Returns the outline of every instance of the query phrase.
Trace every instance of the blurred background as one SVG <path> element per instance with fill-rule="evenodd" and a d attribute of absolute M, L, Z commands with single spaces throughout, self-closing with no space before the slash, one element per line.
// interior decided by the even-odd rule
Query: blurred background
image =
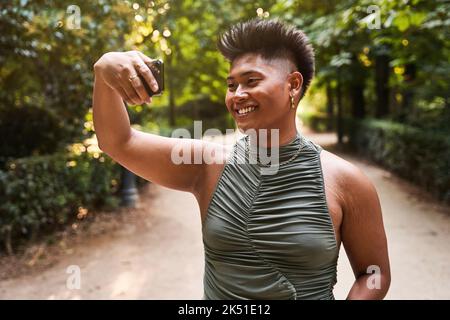
<path fill-rule="evenodd" d="M 256 17 L 279 18 L 304 30 L 312 42 L 316 55 L 316 77 L 298 109 L 299 129 L 312 139 L 361 167 L 375 183 L 381 199 L 392 251 L 393 269 L 398 271 L 390 298 L 450 298 L 450 134 L 450 44 L 450 4 L 446 0 L 245 1 L 241 0 L 130 1 L 108 0 L 82 1 L 38 1 L 14 0 L 0 3 L 0 298 L 201 298 L 202 249 L 200 227 L 194 199 L 181 193 L 158 187 L 128 173 L 98 149 L 92 121 L 93 64 L 107 51 L 139 50 L 153 58 L 161 58 L 165 64 L 165 90 L 163 96 L 153 99 L 152 106 L 127 106 L 133 126 L 144 131 L 170 136 L 173 129 L 183 127 L 193 132 L 193 120 L 202 120 L 203 130 L 236 128 L 224 104 L 228 66 L 215 47 L 218 34 L 234 23 Z M 91 282 L 74 291 L 67 287 L 67 265 L 78 265 Z M 343 286 L 336 290 L 344 296 L 352 282 L 351 268 L 344 262 Z M 117 266 L 103 279 L 100 270 L 118 262 Z M 188 280 L 184 291 L 169 284 Z M 145 267 L 137 260 L 144 250 L 148 260 Z M 134 277 L 129 268 L 147 275 L 143 279 Z M 166 271 L 164 277 L 151 276 L 159 268 Z M 178 254 L 178 260 L 164 256 L 171 250 Z M 179 271 L 169 269 L 185 265 L 181 281 Z M 136 243 L 122 243 L 137 234 Z M 405 273 L 404 269 L 416 265 L 414 273 Z M 173 235 L 173 227 L 185 230 Z M 124 250 L 131 256 L 119 258 Z M 186 252 L 186 243 L 193 244 Z"/>

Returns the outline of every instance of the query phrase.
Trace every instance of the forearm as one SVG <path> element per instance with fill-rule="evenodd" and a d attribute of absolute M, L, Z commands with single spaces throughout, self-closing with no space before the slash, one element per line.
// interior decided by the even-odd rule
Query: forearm
<path fill-rule="evenodd" d="M 131 134 L 130 120 L 125 106 L 121 96 L 104 82 L 101 77 L 96 74 L 95 78 L 93 96 L 93 117 L 95 130 L 100 148 L 106 152 L 110 151 L 124 144 L 130 138 Z"/>
<path fill-rule="evenodd" d="M 386 276 L 380 275 L 379 286 L 370 285 L 371 282 L 370 277 L 375 276 L 371 274 L 366 274 L 358 277 L 355 281 L 347 297 L 347 300 L 380 300 L 384 298 L 388 290 L 389 286 L 389 281 Z"/>

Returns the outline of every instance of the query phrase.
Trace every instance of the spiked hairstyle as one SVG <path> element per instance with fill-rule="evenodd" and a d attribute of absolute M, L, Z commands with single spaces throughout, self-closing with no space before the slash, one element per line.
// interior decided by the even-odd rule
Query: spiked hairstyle
<path fill-rule="evenodd" d="M 302 74 L 303 78 L 301 97 L 302 98 L 311 82 L 314 75 L 314 52 L 307 36 L 300 30 L 292 26 L 286 24 L 276 19 L 270 19 L 254 18 L 245 22 L 241 22 L 232 26 L 226 31 L 220 35 L 217 44 L 217 48 L 225 58 L 232 63 L 238 57 L 247 53 L 253 53 L 260 54 L 261 57 L 269 61 L 276 59 L 285 59 L 292 62 L 296 66 L 297 70 L 291 71 L 298 71 Z"/>

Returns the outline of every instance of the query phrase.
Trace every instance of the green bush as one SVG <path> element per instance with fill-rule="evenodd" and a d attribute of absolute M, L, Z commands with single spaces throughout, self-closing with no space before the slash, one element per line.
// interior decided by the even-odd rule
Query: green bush
<path fill-rule="evenodd" d="M 32 157 L 10 160 L 0 172 L 0 231 L 1 239 L 8 251 L 12 252 L 12 246 L 16 245 L 20 240 L 34 238 L 36 235 L 53 231 L 65 224 L 75 221 L 80 210 L 101 208 L 108 210 L 118 207 L 118 201 L 114 194 L 118 190 L 120 174 L 120 167 L 109 158 L 98 153 L 81 152 L 77 153 L 69 153 L 65 152 L 51 155 Z"/>
<path fill-rule="evenodd" d="M 181 105 L 176 107 L 175 112 L 176 117 L 174 127 L 170 127 L 168 123 L 169 115 L 169 107 L 153 108 L 147 117 L 140 122 L 143 126 L 147 126 L 146 123 L 151 123 L 165 129 L 160 132 L 153 130 L 156 134 L 171 136 L 171 131 L 177 128 L 183 128 L 188 129 L 193 136 L 193 129 L 194 121 L 202 121 L 202 133 L 210 128 L 216 128 L 224 132 L 228 129 L 233 129 L 234 127 L 224 103 L 220 103 L 212 101 L 207 97 L 194 100 L 190 100 Z"/>
<path fill-rule="evenodd" d="M 62 140 L 63 130 L 60 126 L 58 118 L 47 109 L 33 106 L 26 106 L 24 107 L 18 107 L 0 108 L 0 135 L 2 142 L 0 145 L 0 165 L 4 165 L 8 158 L 19 158 L 39 154 L 49 154 L 55 152 L 59 146 L 57 142 Z"/>
<path fill-rule="evenodd" d="M 301 119 L 304 125 L 316 132 L 325 132 L 333 130 L 335 130 L 336 127 L 335 120 L 330 118 L 326 113 L 312 112 L 302 112 L 300 116 Z"/>
<path fill-rule="evenodd" d="M 390 121 L 369 119 L 363 121 L 349 120 L 345 122 L 351 145 L 361 154 L 381 164 L 399 175 L 412 181 L 425 188 L 445 202 L 450 202 L 450 137 L 442 133 L 433 132 Z"/>

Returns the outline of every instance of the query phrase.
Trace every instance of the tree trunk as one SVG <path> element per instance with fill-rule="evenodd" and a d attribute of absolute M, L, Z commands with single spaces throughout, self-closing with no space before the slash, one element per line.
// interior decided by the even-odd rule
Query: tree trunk
<path fill-rule="evenodd" d="M 389 74 L 390 70 L 389 65 L 389 56 L 385 55 L 380 55 L 376 57 L 375 68 L 376 93 L 377 97 L 376 112 L 376 117 L 380 118 L 386 116 L 389 112 Z"/>
<path fill-rule="evenodd" d="M 405 66 L 405 72 L 403 76 L 406 87 L 403 91 L 403 96 L 401 110 L 402 108 L 402 117 L 404 118 L 407 114 L 411 112 L 414 93 L 412 87 L 411 89 L 411 85 L 414 81 L 416 76 L 416 68 L 415 64 L 411 63 Z"/>
<path fill-rule="evenodd" d="M 338 144 L 342 144 L 343 142 L 343 126 L 342 115 L 343 111 L 342 100 L 342 90 L 341 85 L 342 87 L 341 78 L 341 71 L 339 67 L 337 74 L 337 86 L 336 90 L 337 98 L 337 126 Z"/>
<path fill-rule="evenodd" d="M 351 91 L 352 111 L 352 115 L 354 118 L 361 119 L 365 117 L 365 101 L 363 92 L 364 90 L 364 83 L 362 82 L 360 83 L 353 83 L 351 86 Z"/>
<path fill-rule="evenodd" d="M 329 131 L 333 130 L 334 114 L 334 100 L 333 91 L 329 83 L 326 87 L 327 107 L 327 130 Z"/>
<path fill-rule="evenodd" d="M 5 248 L 8 255 L 13 255 L 12 240 L 12 227 L 13 226 L 9 225 L 4 228 L 6 229 L 4 243 L 5 241 Z"/>

